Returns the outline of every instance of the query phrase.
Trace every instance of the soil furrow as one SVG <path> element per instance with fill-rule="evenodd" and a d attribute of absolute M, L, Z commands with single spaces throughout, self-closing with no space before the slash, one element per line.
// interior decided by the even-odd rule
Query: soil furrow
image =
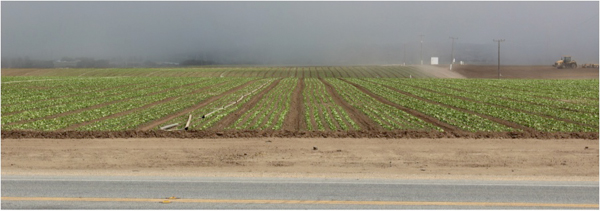
<path fill-rule="evenodd" d="M 239 118 L 240 118 L 243 113 L 246 112 L 255 106 L 265 94 L 272 90 L 275 86 L 277 86 L 282 79 L 280 78 L 273 82 L 267 87 L 257 94 L 252 97 L 252 99 L 245 104 L 243 105 L 237 110 L 224 117 L 224 118 L 215 123 L 215 125 L 211 128 L 217 130 L 222 130 L 232 124 Z"/>
<path fill-rule="evenodd" d="M 382 129 L 382 127 L 367 116 L 353 107 L 344 100 L 337 92 L 332 85 L 327 82 L 321 78 L 320 80 L 325 86 L 327 91 L 337 105 L 340 105 L 346 112 L 355 123 L 363 130 L 373 130 L 377 131 Z"/>
<path fill-rule="evenodd" d="M 375 76 L 376 74 L 377 78 L 383 78 L 379 72 L 378 70 L 373 67 L 362 67 L 362 68 L 365 72 L 366 74 L 367 72 L 372 79 L 374 74 Z"/>
<path fill-rule="evenodd" d="M 403 111 L 424 121 L 441 128 L 447 131 L 459 131 L 460 129 L 455 126 L 449 124 L 422 113 L 413 109 L 407 108 L 394 103 L 378 95 L 373 93 L 365 88 L 361 86 L 343 79 L 339 79 L 352 85 L 357 88 L 361 91 L 379 101 L 382 103 L 392 106 Z"/>
<path fill-rule="evenodd" d="M 234 88 L 230 89 L 227 91 L 215 96 L 207 98 L 207 99 L 194 106 L 185 109 L 181 111 L 174 114 L 169 115 L 154 121 L 148 124 L 138 126 L 138 130 L 149 130 L 169 121 L 173 119 L 186 114 L 203 107 L 221 98 L 222 97 L 232 93 L 241 89 L 257 81 L 258 80 L 252 80 Z M 219 84 L 213 86 L 219 86 L 223 84 L 224 83 Z"/>
<path fill-rule="evenodd" d="M 294 130 L 298 131 L 304 129 L 305 129 L 304 118 L 303 114 L 304 114 L 303 98 L 304 82 L 304 78 L 299 78 L 295 89 L 292 95 L 291 106 L 290 110 L 285 118 L 282 128 L 284 130 L 288 130 L 292 131 Z"/>
<path fill-rule="evenodd" d="M 390 74 L 386 71 L 388 70 L 383 67 L 379 66 L 377 68 L 378 72 L 379 71 L 386 76 L 384 77 L 387 78 L 391 78 Z"/>

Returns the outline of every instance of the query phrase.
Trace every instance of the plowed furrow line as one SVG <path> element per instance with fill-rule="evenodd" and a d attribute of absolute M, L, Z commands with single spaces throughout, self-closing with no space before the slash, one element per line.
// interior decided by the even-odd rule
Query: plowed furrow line
<path fill-rule="evenodd" d="M 372 120 L 367 116 L 353 107 L 345 101 L 343 99 L 336 91 L 333 86 L 321 78 L 320 80 L 325 86 L 327 91 L 332 97 L 332 98 L 336 104 L 341 106 L 347 113 L 354 122 L 363 130 L 379 130 L 383 129 L 381 126 Z M 344 79 L 339 78 L 342 80 Z"/>
<path fill-rule="evenodd" d="M 158 101 L 133 109 L 132 109 L 114 114 L 97 119 L 69 126 L 69 127 L 59 130 L 60 131 L 64 131 L 73 130 L 76 128 L 100 121 L 117 117 L 125 115 L 141 110 L 157 105 L 176 99 L 181 97 L 182 95 L 181 96 L 177 96 L 171 97 Z M 206 81 L 201 81 L 203 82 L 199 82 L 190 84 L 186 84 L 186 85 L 168 89 L 152 94 L 158 94 L 166 92 L 174 89 L 181 88 L 187 86 L 192 86 L 195 84 L 204 82 Z M 195 94 L 205 90 L 216 85 L 214 85 L 210 86 L 204 87 L 194 91 L 185 94 L 183 95 Z"/>
<path fill-rule="evenodd" d="M 173 119 L 183 115 L 185 115 L 203 107 L 225 96 L 235 92 L 246 87 L 251 84 L 257 81 L 259 79 L 251 81 L 250 81 L 243 84 L 220 94 L 209 98 L 192 107 L 190 107 L 174 114 L 169 115 L 154 121 L 148 124 L 142 125 L 141 125 L 136 129 L 139 130 L 150 130 Z M 219 84 L 213 86 L 219 86 L 223 84 L 224 83 Z"/>
<path fill-rule="evenodd" d="M 299 78 L 295 89 L 292 95 L 291 107 L 290 110 L 285 118 L 282 129 L 287 130 L 293 131 L 294 130 L 298 131 L 306 127 L 304 121 L 303 115 L 304 113 L 303 98 L 304 82 L 304 78 Z"/>
<path fill-rule="evenodd" d="M 402 68 L 396 68 L 389 67 L 385 69 L 390 72 L 390 74 L 394 76 L 394 78 L 406 78 L 403 74 L 399 72 L 400 71 L 398 70 Z"/>
<path fill-rule="evenodd" d="M 379 101 L 382 103 L 386 104 L 401 110 L 424 121 L 441 128 L 447 131 L 459 131 L 460 129 L 455 126 L 449 124 L 441 121 L 430 116 L 422 113 L 413 109 L 401 106 L 394 103 L 372 92 L 361 86 L 343 79 L 339 79 L 345 82 L 352 85 L 361 91 Z"/>
<path fill-rule="evenodd" d="M 575 121 L 568 119 L 561 118 L 548 115 L 535 112 L 527 111 L 500 105 L 479 101 L 472 99 L 468 98 L 444 93 L 421 87 L 410 85 L 406 85 L 426 91 L 443 95 L 457 98 L 459 99 L 477 103 L 485 104 L 485 105 L 497 107 L 519 112 L 525 113 L 529 114 L 548 118 L 557 120 L 582 126 L 590 127 L 594 127 L 595 126 L 585 124 Z"/>
<path fill-rule="evenodd" d="M 536 131 L 535 129 L 525 126 L 512 122 L 502 119 L 478 113 L 472 111 L 441 103 L 414 95 L 414 94 L 407 92 L 401 90 L 387 85 L 375 83 L 375 82 L 364 80 L 365 81 L 373 83 L 378 84 L 402 94 L 412 97 L 425 102 L 438 105 L 457 110 L 462 112 L 471 114 L 476 115 L 489 120 L 509 127 L 517 129 L 520 129 L 524 131 L 532 132 Z"/>
<path fill-rule="evenodd" d="M 375 75 L 379 78 L 383 78 L 377 69 L 374 68 L 376 67 L 362 67 L 362 69 L 366 72 L 364 73 L 368 73 L 370 77 L 374 77 L 372 76 Z"/>
<path fill-rule="evenodd" d="M 273 82 L 259 93 L 252 97 L 252 99 L 245 104 L 243 105 L 237 110 L 224 117 L 224 118 L 215 123 L 215 126 L 212 127 L 212 129 L 219 130 L 221 130 L 233 124 L 239 118 L 240 118 L 243 113 L 246 112 L 255 106 L 263 97 L 263 96 L 277 86 L 278 84 L 282 79 L 280 78 Z"/>
<path fill-rule="evenodd" d="M 377 68 L 381 71 L 381 73 L 385 74 L 386 78 L 392 78 L 392 77 L 386 68 L 380 67 Z"/>

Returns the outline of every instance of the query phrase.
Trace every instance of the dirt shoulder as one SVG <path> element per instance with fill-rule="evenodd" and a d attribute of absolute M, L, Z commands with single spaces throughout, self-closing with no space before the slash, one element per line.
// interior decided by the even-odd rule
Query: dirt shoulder
<path fill-rule="evenodd" d="M 263 177 L 316 177 L 359 178 L 451 179 L 551 180 L 598 181 L 598 140 L 567 139 L 553 140 L 524 139 L 405 139 L 335 138 L 245 138 L 195 139 L 151 138 L 147 139 L 2 139 L 2 175 L 89 175 L 198 176 Z"/>

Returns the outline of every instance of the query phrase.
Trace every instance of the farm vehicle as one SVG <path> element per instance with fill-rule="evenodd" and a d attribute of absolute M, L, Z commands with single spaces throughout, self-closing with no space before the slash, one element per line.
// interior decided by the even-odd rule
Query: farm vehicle
<path fill-rule="evenodd" d="M 555 67 L 558 69 L 562 69 L 566 68 L 573 69 L 577 68 L 577 64 L 576 61 L 571 59 L 571 56 L 563 56 L 562 58 L 554 63 L 553 67 Z"/>
<path fill-rule="evenodd" d="M 583 68 L 598 68 L 599 66 L 599 64 L 584 64 L 580 66 Z"/>

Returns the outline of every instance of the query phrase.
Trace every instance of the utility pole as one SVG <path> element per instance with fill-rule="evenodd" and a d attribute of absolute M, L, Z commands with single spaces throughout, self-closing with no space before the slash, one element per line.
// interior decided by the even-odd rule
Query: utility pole
<path fill-rule="evenodd" d="M 500 72 L 500 43 L 506 41 L 503 39 L 497 39 L 499 40 L 494 39 L 493 41 L 498 43 L 498 78 L 499 80 L 501 75 Z"/>
<path fill-rule="evenodd" d="M 421 39 L 420 40 L 420 49 L 421 47 L 420 53 L 421 65 L 423 65 L 423 58 L 422 54 L 423 50 L 422 46 L 423 42 L 423 36 L 425 35 L 419 35 Z"/>
<path fill-rule="evenodd" d="M 453 51 L 454 44 L 454 40 L 459 39 L 456 37 L 450 37 L 451 40 L 452 38 L 451 58 L 451 64 L 454 64 L 455 60 L 454 55 L 454 49 Z"/>
<path fill-rule="evenodd" d="M 406 64 L 406 43 L 404 43 L 403 46 L 403 51 L 404 49 L 403 55 L 404 59 L 403 66 L 407 65 Z"/>

